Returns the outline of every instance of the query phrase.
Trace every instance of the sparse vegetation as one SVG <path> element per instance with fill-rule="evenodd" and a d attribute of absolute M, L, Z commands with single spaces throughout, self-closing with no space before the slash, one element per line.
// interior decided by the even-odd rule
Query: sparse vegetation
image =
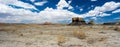
<path fill-rule="evenodd" d="M 46 22 L 42 23 L 42 25 L 52 25 L 54 24 L 49 22 Z"/>
<path fill-rule="evenodd" d="M 15 31 L 15 29 L 9 29 L 1 28 L 0 31 Z"/>
<path fill-rule="evenodd" d="M 105 37 L 100 37 L 98 38 L 89 38 L 87 41 L 88 44 L 93 44 L 93 43 L 105 41 L 107 38 Z"/>
<path fill-rule="evenodd" d="M 104 31 L 98 33 L 105 34 L 106 34 L 106 32 L 102 32 Z"/>
<path fill-rule="evenodd" d="M 98 38 L 98 41 L 102 42 L 100 41 L 104 41 L 108 38 L 104 37 L 100 37 L 102 38 Z"/>
<path fill-rule="evenodd" d="M 120 28 L 119 27 L 115 27 L 114 30 L 116 31 L 120 31 Z"/>
<path fill-rule="evenodd" d="M 89 44 L 91 44 L 95 43 L 95 39 L 91 39 L 87 40 L 88 45 Z"/>
<path fill-rule="evenodd" d="M 20 36 L 23 36 L 23 34 L 20 34 Z"/>
<path fill-rule="evenodd" d="M 23 24 L 25 25 L 21 24 L 17 25 L 18 24 L 13 24 L 8 26 L 4 25 L 6 26 L 2 25 L 0 27 L 0 41 L 3 43 L 0 43 L 0 45 L 5 45 L 3 46 L 9 47 L 9 45 L 16 47 L 95 47 L 99 45 L 101 47 L 110 47 L 105 45 L 110 45 L 112 44 L 113 46 L 117 46 L 119 47 L 120 42 L 118 41 L 120 41 L 119 38 L 120 40 L 118 33 L 119 35 L 119 32 L 115 32 L 114 30 L 118 31 L 120 28 L 119 28 L 120 26 L 115 26 L 111 25 L 113 26 L 109 25 L 108 26 L 104 25 L 99 25 L 101 26 L 95 25 L 85 25 L 75 26 L 71 26 L 67 25 L 69 26 L 63 24 L 63 25 L 61 24 L 57 25 L 58 24 L 53 25 L 49 25 L 48 23 L 48 25 L 32 24 Z M 116 43 L 111 43 L 111 42 L 115 42 Z M 115 37 L 112 37 L 113 36 Z"/>
<path fill-rule="evenodd" d="M 58 45 L 60 45 L 65 42 L 65 36 L 61 35 L 56 36 L 59 38 L 57 38 L 58 40 Z"/>
<path fill-rule="evenodd" d="M 73 35 L 78 38 L 81 39 L 85 39 L 86 38 L 86 34 L 82 31 L 73 31 Z"/>
<path fill-rule="evenodd" d="M 0 31 L 7 31 L 9 30 L 4 29 L 0 29 Z"/>

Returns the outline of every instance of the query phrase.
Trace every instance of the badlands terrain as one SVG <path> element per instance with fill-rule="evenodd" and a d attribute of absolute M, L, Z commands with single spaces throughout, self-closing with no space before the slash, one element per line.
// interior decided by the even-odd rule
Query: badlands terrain
<path fill-rule="evenodd" d="M 54 25 L 48 25 L 32 24 L 0 24 L 0 47 L 120 47 L 120 25 L 81 25 L 77 26 L 63 25 L 58 24 Z"/>

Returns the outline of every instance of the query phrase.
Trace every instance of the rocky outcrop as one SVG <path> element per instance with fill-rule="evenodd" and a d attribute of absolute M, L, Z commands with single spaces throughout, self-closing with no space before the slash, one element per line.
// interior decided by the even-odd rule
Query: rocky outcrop
<path fill-rule="evenodd" d="M 92 19 L 89 23 L 88 21 L 88 25 L 94 25 L 95 24 L 93 20 Z"/>
<path fill-rule="evenodd" d="M 86 25 L 86 24 L 83 18 L 75 17 L 73 18 L 72 19 L 72 23 L 69 25 Z"/>

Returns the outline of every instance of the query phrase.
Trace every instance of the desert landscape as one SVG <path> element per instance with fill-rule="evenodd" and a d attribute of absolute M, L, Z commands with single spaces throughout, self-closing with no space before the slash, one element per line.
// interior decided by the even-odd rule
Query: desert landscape
<path fill-rule="evenodd" d="M 0 47 L 119 47 L 120 45 L 120 25 L 82 25 L 76 26 L 64 24 L 0 24 Z"/>
<path fill-rule="evenodd" d="M 120 47 L 120 0 L 0 0 L 0 47 Z"/>

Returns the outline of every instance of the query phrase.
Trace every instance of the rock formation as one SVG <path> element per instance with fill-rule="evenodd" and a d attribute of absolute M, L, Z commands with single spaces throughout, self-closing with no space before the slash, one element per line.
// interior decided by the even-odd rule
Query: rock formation
<path fill-rule="evenodd" d="M 94 25 L 95 24 L 93 20 L 92 19 L 89 23 L 88 21 L 88 25 Z"/>
<path fill-rule="evenodd" d="M 85 25 L 86 24 L 83 18 L 78 17 L 74 17 L 73 19 L 72 17 L 72 23 L 69 25 Z"/>

